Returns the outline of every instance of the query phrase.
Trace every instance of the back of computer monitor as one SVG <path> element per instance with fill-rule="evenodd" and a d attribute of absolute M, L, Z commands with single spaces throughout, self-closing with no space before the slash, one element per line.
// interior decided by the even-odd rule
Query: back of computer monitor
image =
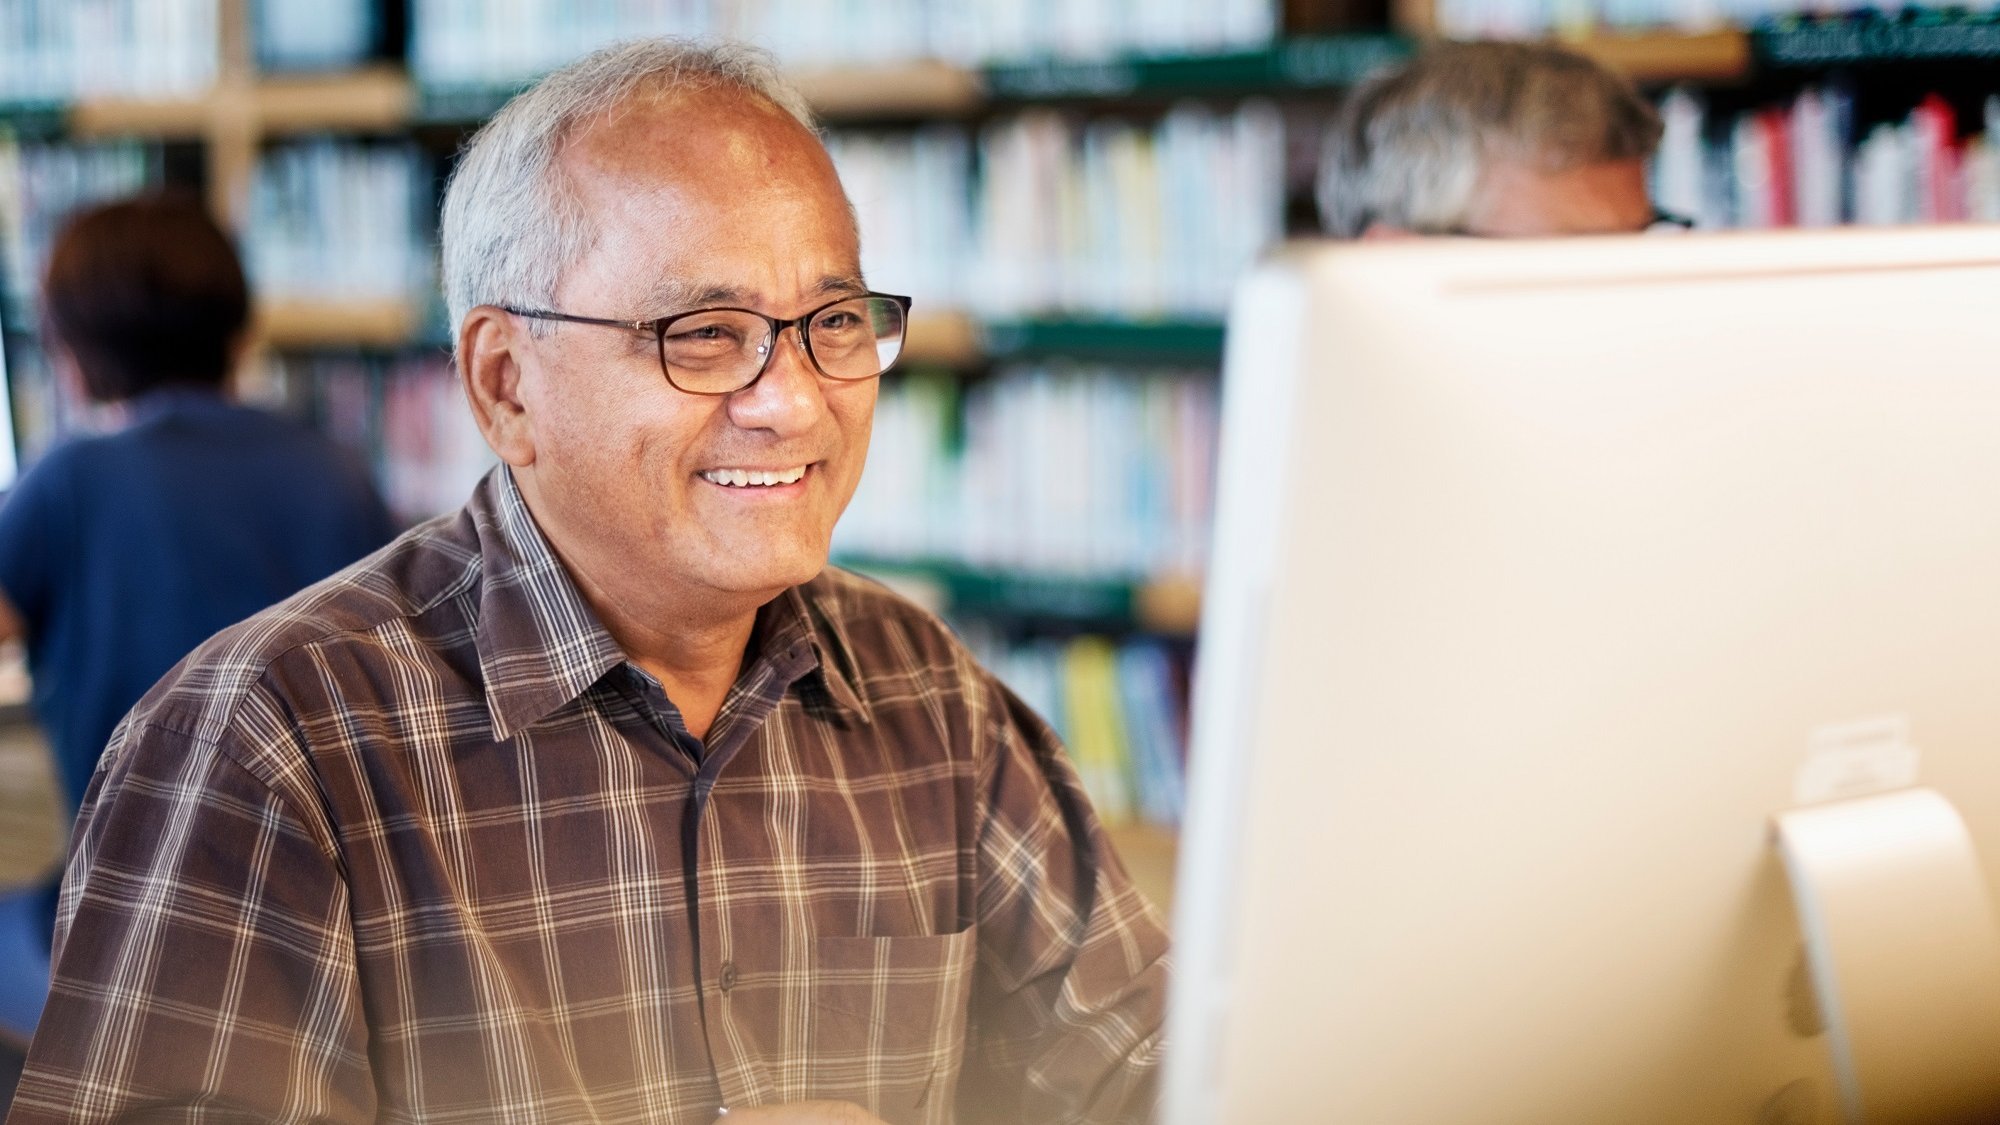
<path fill-rule="evenodd" d="M 1810 976 L 1771 818 L 1802 803 L 1921 783 L 1962 813 L 1986 873 L 2000 872 L 2000 230 L 1963 229 L 1511 244 L 1296 245 L 1277 254 L 1240 287 L 1229 326 L 1218 516 L 1197 689 L 1190 806 L 1182 848 L 1165 1120 L 1178 1125 L 1237 1121 L 1828 1123 L 1857 1110 Z"/>
<path fill-rule="evenodd" d="M 0 309 L 0 495 L 4 495 L 12 486 L 18 472 L 18 464 L 12 386 L 9 378 L 7 358 L 7 315 L 4 309 Z"/>

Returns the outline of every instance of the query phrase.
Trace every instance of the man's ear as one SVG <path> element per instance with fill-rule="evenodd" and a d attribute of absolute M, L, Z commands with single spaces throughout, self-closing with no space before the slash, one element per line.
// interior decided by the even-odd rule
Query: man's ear
<path fill-rule="evenodd" d="M 507 464 L 520 469 L 533 463 L 535 456 L 532 427 L 521 392 L 523 352 L 529 341 L 517 319 L 494 306 L 482 305 L 470 310 L 459 329 L 457 367 L 474 419 L 489 447 Z"/>

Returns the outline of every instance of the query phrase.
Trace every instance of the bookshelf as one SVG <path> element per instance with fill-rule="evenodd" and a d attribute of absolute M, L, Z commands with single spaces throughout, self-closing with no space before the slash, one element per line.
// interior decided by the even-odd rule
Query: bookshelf
<path fill-rule="evenodd" d="M 1373 70 L 1407 57 L 1414 44 L 1400 33 L 1364 33 L 1301 37 L 1261 49 L 1176 56 L 1115 58 L 1099 61 L 1051 61 L 990 67 L 985 74 L 984 87 L 996 101 L 1104 100 L 1163 100 L 1186 96 L 1219 95 L 1234 98 L 1337 89 L 1352 83 Z"/>
<path fill-rule="evenodd" d="M 1288 115 L 1280 176 L 1297 173 L 1296 140 L 1353 80 L 1408 53 L 1439 21 L 1434 0 L 1394 0 L 1390 28 L 1281 36 L 1263 46 L 1113 52 L 1091 60 L 811 62 L 794 77 L 834 130 L 898 139 L 929 130 L 955 131 L 971 163 L 990 173 L 1000 149 L 982 143 L 1024 122 L 1059 125 L 1039 133 L 1025 126 L 1015 139 L 1077 155 L 1078 177 L 1101 150 L 1157 153 L 1169 140 L 1155 125 L 1190 104 L 1211 132 L 1244 131 L 1248 105 L 1276 104 Z M 18 136 L 95 140 L 130 139 L 198 148 L 211 203 L 238 230 L 247 222 L 258 159 L 275 142 L 327 137 L 401 140 L 416 136 L 438 157 L 518 88 L 507 83 L 433 82 L 391 63 L 307 76 L 259 73 L 248 40 L 248 0 L 220 0 L 216 77 L 206 91 L 165 97 L 100 97 L 8 107 L 7 122 Z M 1080 299 L 1059 284 L 1055 300 L 1042 293 L 999 307 L 952 309 L 927 286 L 907 286 L 919 299 L 903 366 L 919 373 L 953 372 L 937 403 L 905 406 L 940 412 L 931 444 L 953 454 L 978 436 L 964 431 L 967 405 L 991 397 L 983 387 L 1042 378 L 1049 371 L 1216 370 L 1224 336 L 1214 295 L 1130 303 L 1095 292 Z M 1919 13 L 1896 16 L 1779 19 L 1744 31 L 1598 31 L 1559 39 L 1654 88 L 1678 84 L 1725 92 L 1805 82 L 1829 69 L 2000 58 L 2000 21 L 1984 15 Z M 1200 611 L 1198 582 L 1183 571 L 1058 577 L 1039 569 L 971 563 L 920 551 L 851 560 L 929 585 L 953 612 L 1027 627 L 1151 634 L 1186 648 L 1194 637 Z M 446 346 L 425 297 L 285 298 L 264 303 L 257 318 L 264 345 L 282 351 L 438 354 Z M 993 283 L 972 230 L 943 271 L 972 293 Z M 1171 865 L 1171 835 L 1142 836 L 1127 854 L 1165 852 Z M 1734 93 L 1721 95 L 1700 127 L 1712 132 Z M 1205 268 L 1224 283 L 1234 261 L 1217 257 Z M 1002 225 L 987 242 L 1006 244 L 1022 232 Z M 1063 451 L 1064 440 L 1046 436 L 1034 452 Z M 1260 216 L 1278 230 L 1273 200 L 1262 200 Z M 940 253 L 935 243 L 920 237 L 915 253 Z"/>
<path fill-rule="evenodd" d="M 1959 61 L 1989 61 L 2000 57 L 2000 19 L 1989 13 L 1918 11 L 1896 16 L 1874 13 L 1787 19 L 1758 29 L 1751 35 L 1756 61 L 1762 66 L 1775 69 L 1816 69 L 1840 66 Z"/>
<path fill-rule="evenodd" d="M 1753 67 L 1751 35 L 1735 28 L 1702 32 L 1600 33 L 1559 40 L 1564 45 L 1587 55 L 1643 84 L 1736 82 L 1747 78 Z"/>
<path fill-rule="evenodd" d="M 961 312 L 947 311 L 936 313 L 913 312 L 908 325 L 904 357 L 901 361 L 905 366 L 939 367 L 961 369 L 975 366 L 985 354 L 978 324 L 969 316 Z"/>
<path fill-rule="evenodd" d="M 837 563 L 886 580 L 951 616 L 1047 622 L 1066 628 L 1117 630 L 1131 628 L 1159 636 L 1193 640 L 1200 618 L 1200 582 L 1193 575 L 1167 574 L 1127 579 L 978 568 L 948 559 L 874 558 L 864 555 L 836 555 Z"/>
<path fill-rule="evenodd" d="M 419 337 L 419 310 L 410 302 L 389 299 L 355 300 L 281 300 L 260 304 L 253 315 L 261 340 L 272 348 L 363 348 L 391 350 L 409 347 Z"/>
<path fill-rule="evenodd" d="M 78 101 L 67 112 L 67 129 L 79 138 L 139 136 L 180 139 L 208 139 L 219 129 L 248 124 L 263 138 L 315 132 L 384 133 L 405 130 L 412 122 L 413 87 L 399 68 L 381 65 L 341 74 L 267 77 L 236 89 L 219 89 L 198 97 L 159 99 L 95 97 Z"/>
<path fill-rule="evenodd" d="M 1137 320 L 1090 318 L 1026 318 L 994 321 L 983 325 L 984 352 L 991 356 L 1030 357 L 1055 356 L 1094 360 L 1215 366 L 1221 359 L 1224 327 L 1219 319 L 1171 319 Z"/>

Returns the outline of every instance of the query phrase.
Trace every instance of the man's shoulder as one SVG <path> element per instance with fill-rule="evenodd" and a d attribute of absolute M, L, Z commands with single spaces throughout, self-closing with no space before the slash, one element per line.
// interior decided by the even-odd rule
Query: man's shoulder
<path fill-rule="evenodd" d="M 833 566 L 799 589 L 819 631 L 833 636 L 857 676 L 864 678 L 918 672 L 929 676 L 959 679 L 982 672 L 980 666 L 958 634 L 932 609 L 880 580 Z"/>
<path fill-rule="evenodd" d="M 799 589 L 813 611 L 824 619 L 851 626 L 873 622 L 893 622 L 898 628 L 914 630 L 954 644 L 956 639 L 949 626 L 933 611 L 908 594 L 879 579 L 836 566 L 827 566 L 820 575 Z"/>
<path fill-rule="evenodd" d="M 312 669 L 342 667 L 357 686 L 375 679 L 366 673 L 438 631 L 408 626 L 445 606 L 466 619 L 441 631 L 457 636 L 472 625 L 477 607 L 462 605 L 463 598 L 476 595 L 482 563 L 469 512 L 458 512 L 416 527 L 371 555 L 210 637 L 172 669 L 135 707 L 130 722 L 170 727 L 191 735 L 218 734 L 252 695 L 295 677 L 326 680 Z M 344 685 L 330 684 L 337 694 Z"/>

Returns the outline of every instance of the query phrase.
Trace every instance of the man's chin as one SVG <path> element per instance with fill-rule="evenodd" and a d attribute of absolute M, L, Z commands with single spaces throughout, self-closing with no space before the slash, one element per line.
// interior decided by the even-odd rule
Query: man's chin
<path fill-rule="evenodd" d="M 767 599 L 793 587 L 809 582 L 823 572 L 828 564 L 828 553 L 823 549 L 817 552 L 800 552 L 780 557 L 766 555 L 757 561 L 757 565 L 734 572 L 722 587 L 730 592 L 746 595 L 762 595 Z"/>

